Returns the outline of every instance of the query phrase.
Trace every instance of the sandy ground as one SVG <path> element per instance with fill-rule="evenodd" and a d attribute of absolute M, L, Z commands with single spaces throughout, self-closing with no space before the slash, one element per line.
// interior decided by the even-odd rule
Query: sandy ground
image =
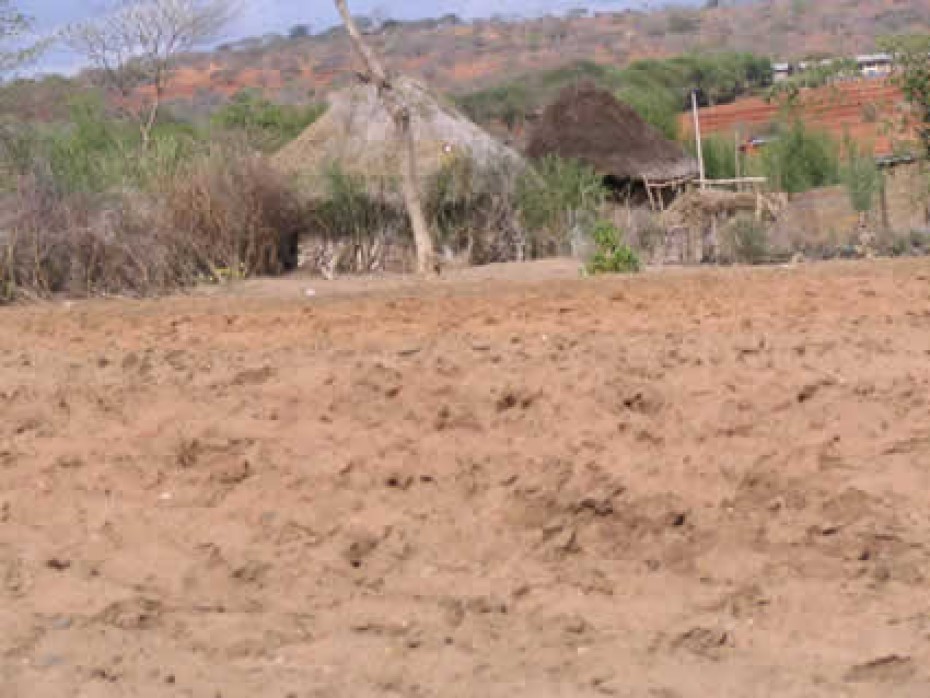
<path fill-rule="evenodd" d="M 524 267 L 519 281 L 495 281 L 510 269 L 425 285 L 409 282 L 259 282 L 212 294 L 145 302 L 99 301 L 0 310 L 0 697 L 78 696 L 311 697 L 323 696 L 566 697 L 610 695 L 636 698 L 880 696 L 927 697 L 930 688 L 930 261 L 833 264 L 784 269 L 691 271 L 583 281 L 565 264 Z"/>

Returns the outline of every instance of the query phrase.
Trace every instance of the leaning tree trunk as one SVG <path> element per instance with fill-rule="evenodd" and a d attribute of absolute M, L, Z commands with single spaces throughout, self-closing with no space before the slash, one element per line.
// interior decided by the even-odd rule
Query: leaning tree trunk
<path fill-rule="evenodd" d="M 347 6 L 346 0 L 333 0 L 345 25 L 353 46 L 361 61 L 366 78 L 375 84 L 383 104 L 393 119 L 401 145 L 401 175 L 404 200 L 413 233 L 417 257 L 417 267 L 420 274 L 429 275 L 438 271 L 433 242 L 424 214 L 420 197 L 416 157 L 416 145 L 412 126 L 410 109 L 393 85 L 388 75 L 375 55 L 365 42 Z"/>

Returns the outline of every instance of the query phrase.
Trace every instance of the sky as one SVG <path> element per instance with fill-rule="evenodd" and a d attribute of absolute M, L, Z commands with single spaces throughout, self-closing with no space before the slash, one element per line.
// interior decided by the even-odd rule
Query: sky
<path fill-rule="evenodd" d="M 455 13 L 464 18 L 488 17 L 494 14 L 529 16 L 563 11 L 576 7 L 605 10 L 619 10 L 631 7 L 643 9 L 653 6 L 670 4 L 652 0 L 510 0 L 348 0 L 354 14 L 367 14 L 377 10 L 381 16 L 397 19 L 410 19 L 439 16 L 448 13 Z M 230 33 L 230 38 L 240 38 L 272 32 L 284 32 L 296 24 L 308 24 L 315 30 L 326 28 L 338 20 L 331 0 L 232 0 L 241 4 L 241 11 Z M 109 3 L 105 0 L 13 0 L 13 4 L 26 14 L 34 18 L 38 32 L 51 32 L 70 23 L 88 19 L 104 12 Z M 38 72 L 73 72 L 78 67 L 75 58 L 61 47 L 50 52 L 34 70 Z M 688 4 L 687 0 L 678 4 Z"/>

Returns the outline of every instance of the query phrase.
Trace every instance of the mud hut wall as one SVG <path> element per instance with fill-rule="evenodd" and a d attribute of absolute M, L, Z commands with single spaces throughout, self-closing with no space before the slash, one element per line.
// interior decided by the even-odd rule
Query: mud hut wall
<path fill-rule="evenodd" d="M 803 245 L 831 245 L 854 244 L 858 235 L 859 216 L 852 206 L 848 192 L 842 185 L 814 190 L 791 196 L 787 207 L 782 213 L 773 231 L 773 242 L 776 246 L 788 248 Z M 885 199 L 888 231 L 897 234 L 906 234 L 927 225 L 924 201 L 920 192 L 926 191 L 926 175 L 919 164 L 908 164 L 885 170 Z M 882 204 L 878 197 L 868 218 L 870 227 L 877 231 L 884 228 Z"/>

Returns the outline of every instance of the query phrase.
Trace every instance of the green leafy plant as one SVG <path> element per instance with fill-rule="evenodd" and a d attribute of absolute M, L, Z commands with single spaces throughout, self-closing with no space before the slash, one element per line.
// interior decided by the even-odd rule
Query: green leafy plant
<path fill-rule="evenodd" d="M 841 173 L 843 183 L 847 191 L 852 205 L 855 211 L 861 214 L 867 213 L 873 209 L 875 199 L 883 184 L 882 174 L 873 157 L 867 152 L 862 152 L 857 144 L 851 139 L 847 139 L 845 146 L 845 155 Z"/>
<path fill-rule="evenodd" d="M 520 237 L 521 229 L 516 197 L 516 183 L 524 168 L 521 164 L 508 158 L 493 159 L 481 164 L 468 157 L 452 156 L 426 183 L 424 208 L 439 245 L 446 251 L 456 255 L 463 254 L 472 263 L 510 260 L 514 242 Z"/>
<path fill-rule="evenodd" d="M 779 126 L 774 139 L 763 149 L 760 163 L 762 172 L 776 188 L 789 193 L 797 193 L 820 187 L 837 184 L 840 179 L 840 161 L 838 144 L 828 133 L 810 129 L 802 121 L 798 120 L 787 125 L 783 124 Z"/>
<path fill-rule="evenodd" d="M 613 224 L 607 221 L 599 221 L 595 226 L 592 232 L 592 237 L 596 246 L 596 252 L 586 268 L 589 274 L 620 273 L 635 273 L 641 270 L 641 263 L 635 252 L 623 242 L 623 236 L 620 230 Z"/>
<path fill-rule="evenodd" d="M 886 37 L 878 41 L 880 49 L 892 55 L 894 62 L 893 81 L 901 90 L 914 111 L 922 144 L 926 153 L 930 155 L 930 35 L 910 35 L 902 36 Z"/>
<path fill-rule="evenodd" d="M 549 252 L 564 252 L 573 239 L 590 230 L 605 199 L 607 192 L 602 179 L 592 168 L 575 161 L 562 159 L 551 155 L 542 159 L 534 170 L 529 170 L 519 179 L 517 187 L 517 197 L 521 218 L 526 228 L 534 234 L 537 242 Z"/>
<path fill-rule="evenodd" d="M 295 138 L 306 128 L 317 120 L 325 111 L 325 106 L 318 103 L 306 105 L 291 105 L 277 104 L 265 98 L 256 90 L 243 90 L 236 94 L 230 102 L 215 113 L 213 117 L 213 124 L 219 128 L 244 132 L 252 145 L 263 151 L 274 151 Z"/>
<path fill-rule="evenodd" d="M 702 138 L 701 144 L 705 171 L 705 176 L 709 179 L 729 179 L 737 177 L 735 145 L 734 139 L 715 134 Z M 696 155 L 696 146 L 693 140 L 689 140 L 686 144 L 688 151 Z M 740 155 L 740 161 L 744 161 L 744 157 Z"/>

